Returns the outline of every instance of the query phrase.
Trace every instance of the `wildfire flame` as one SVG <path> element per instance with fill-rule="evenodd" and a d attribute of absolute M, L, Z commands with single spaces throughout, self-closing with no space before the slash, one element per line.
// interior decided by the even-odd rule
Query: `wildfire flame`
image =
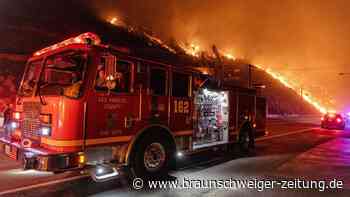
<path fill-rule="evenodd" d="M 301 90 L 296 85 L 286 78 L 285 77 L 269 68 L 265 69 L 265 68 L 259 65 L 256 66 L 256 67 L 263 70 L 268 74 L 285 86 L 289 88 L 298 93 L 298 90 Z M 336 111 L 331 109 L 329 110 L 318 101 L 318 99 L 317 99 L 310 95 L 312 94 L 306 90 L 302 90 L 304 91 L 301 91 L 300 95 L 303 99 L 304 100 L 316 108 L 319 112 L 324 113 L 325 113 L 332 111 Z"/>
<path fill-rule="evenodd" d="M 264 71 L 267 73 L 275 79 L 276 79 L 285 86 L 291 89 L 296 90 L 296 89 L 286 78 L 282 76 L 278 73 L 273 71 L 269 68 Z"/>
<path fill-rule="evenodd" d="M 227 53 L 223 55 L 228 59 L 235 60 L 236 58 L 231 54 Z"/>
<path fill-rule="evenodd" d="M 118 19 L 115 17 L 113 17 L 109 22 L 114 25 L 117 23 Z"/>
<path fill-rule="evenodd" d="M 259 65 L 255 65 L 255 67 L 264 71 L 272 77 L 278 81 L 286 87 L 287 87 L 296 92 L 299 94 L 300 87 L 299 87 L 285 77 L 283 76 L 279 73 L 274 71 L 270 68 L 266 68 L 263 66 Z M 334 111 L 336 110 L 327 109 L 327 107 L 323 106 L 315 97 L 311 96 L 310 92 L 303 90 L 304 91 L 300 91 L 300 94 L 301 98 L 316 108 L 319 112 L 324 113 L 331 112 L 329 111 Z M 185 52 L 185 53 L 194 57 L 199 57 L 201 53 L 201 49 L 199 45 L 194 43 L 186 44 L 180 43 L 178 46 L 182 48 Z M 157 43 L 168 50 L 174 53 L 176 53 L 174 49 L 173 49 L 167 45 L 160 39 L 146 33 L 143 34 L 147 37 L 153 42 Z M 122 22 L 115 17 L 114 17 L 108 21 L 114 25 L 120 25 L 118 24 Z M 224 57 L 228 59 L 234 60 L 237 58 L 236 57 L 229 53 L 224 53 Z"/>
<path fill-rule="evenodd" d="M 176 51 L 167 45 L 160 39 L 143 31 L 138 30 L 138 28 L 135 28 L 126 24 L 125 22 L 121 20 L 116 17 L 114 17 L 109 20 L 109 22 L 110 24 L 121 27 L 126 28 L 127 28 L 129 32 L 135 32 L 142 33 L 144 37 L 146 37 L 150 42 L 154 44 L 155 43 L 160 46 L 164 48 L 173 53 L 176 53 Z"/>
<path fill-rule="evenodd" d="M 200 55 L 201 49 L 200 51 L 200 46 L 196 44 L 192 43 L 190 44 L 179 44 L 179 45 L 185 52 L 187 54 L 194 57 L 199 57 Z"/>

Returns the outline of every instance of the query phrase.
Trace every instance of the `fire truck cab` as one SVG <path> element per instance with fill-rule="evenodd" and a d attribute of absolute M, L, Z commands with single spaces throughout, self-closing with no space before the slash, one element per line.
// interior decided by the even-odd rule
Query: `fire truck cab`
<path fill-rule="evenodd" d="M 226 84 L 219 88 L 214 86 L 210 77 L 189 66 L 180 67 L 132 56 L 129 50 L 102 44 L 100 38 L 92 33 L 85 33 L 36 52 L 28 61 L 17 96 L 16 106 L 11 125 L 12 130 L 11 134 L 0 139 L 0 150 L 12 158 L 24 161 L 24 168 L 55 172 L 79 169 L 88 166 L 93 166 L 92 175 L 95 181 L 103 181 L 118 176 L 122 168 L 128 167 L 135 176 L 153 176 L 168 172 L 174 165 L 176 158 L 216 146 L 225 146 L 239 141 L 243 143 L 255 140 L 251 136 L 243 133 L 241 125 L 249 120 L 256 136 L 265 132 L 266 105 L 265 99 L 257 96 L 254 89 L 236 87 Z M 237 140 L 240 136 L 244 136 L 244 140 Z"/>

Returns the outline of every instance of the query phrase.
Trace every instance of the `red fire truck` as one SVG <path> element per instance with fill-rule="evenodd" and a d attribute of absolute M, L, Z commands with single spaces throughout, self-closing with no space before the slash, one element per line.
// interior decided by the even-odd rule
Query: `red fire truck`
<path fill-rule="evenodd" d="M 136 176 L 153 176 L 168 172 L 179 157 L 215 147 L 227 146 L 238 141 L 243 145 L 255 139 L 240 126 L 249 117 L 251 125 L 250 129 L 254 130 L 256 136 L 265 132 L 266 105 L 265 99 L 257 96 L 254 89 L 235 87 L 224 83 L 219 89 L 215 84 L 215 80 L 190 66 L 176 66 L 133 56 L 129 49 L 103 44 L 98 36 L 92 33 L 85 33 L 34 53 L 27 63 L 17 97 L 16 106 L 11 125 L 12 130 L 11 134 L 0 139 L 0 150 L 14 159 L 23 160 L 24 168 L 56 172 L 81 169 L 87 166 L 94 166 L 90 172 L 95 181 L 105 181 L 118 176 L 123 168 L 127 168 Z M 244 140 L 237 140 L 240 136 L 244 136 Z"/>

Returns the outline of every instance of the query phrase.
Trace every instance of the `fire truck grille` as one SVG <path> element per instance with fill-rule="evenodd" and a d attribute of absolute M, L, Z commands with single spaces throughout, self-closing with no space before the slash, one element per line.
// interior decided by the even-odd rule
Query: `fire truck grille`
<path fill-rule="evenodd" d="M 41 107 L 40 103 L 32 102 L 27 102 L 23 104 L 23 121 L 21 125 L 22 131 L 23 136 L 31 138 L 31 137 L 35 137 L 39 136 L 40 122 L 40 115 Z"/>

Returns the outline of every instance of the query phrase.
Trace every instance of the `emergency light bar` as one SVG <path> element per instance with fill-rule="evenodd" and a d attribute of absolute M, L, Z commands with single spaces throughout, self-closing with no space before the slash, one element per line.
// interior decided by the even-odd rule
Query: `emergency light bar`
<path fill-rule="evenodd" d="M 61 42 L 45 48 L 38 51 L 34 53 L 34 56 L 38 56 L 49 51 L 64 47 L 68 45 L 75 44 L 84 44 L 99 45 L 101 42 L 101 40 L 99 36 L 93 33 L 89 32 L 85 33 L 84 33 L 76 37 L 70 38 Z"/>

